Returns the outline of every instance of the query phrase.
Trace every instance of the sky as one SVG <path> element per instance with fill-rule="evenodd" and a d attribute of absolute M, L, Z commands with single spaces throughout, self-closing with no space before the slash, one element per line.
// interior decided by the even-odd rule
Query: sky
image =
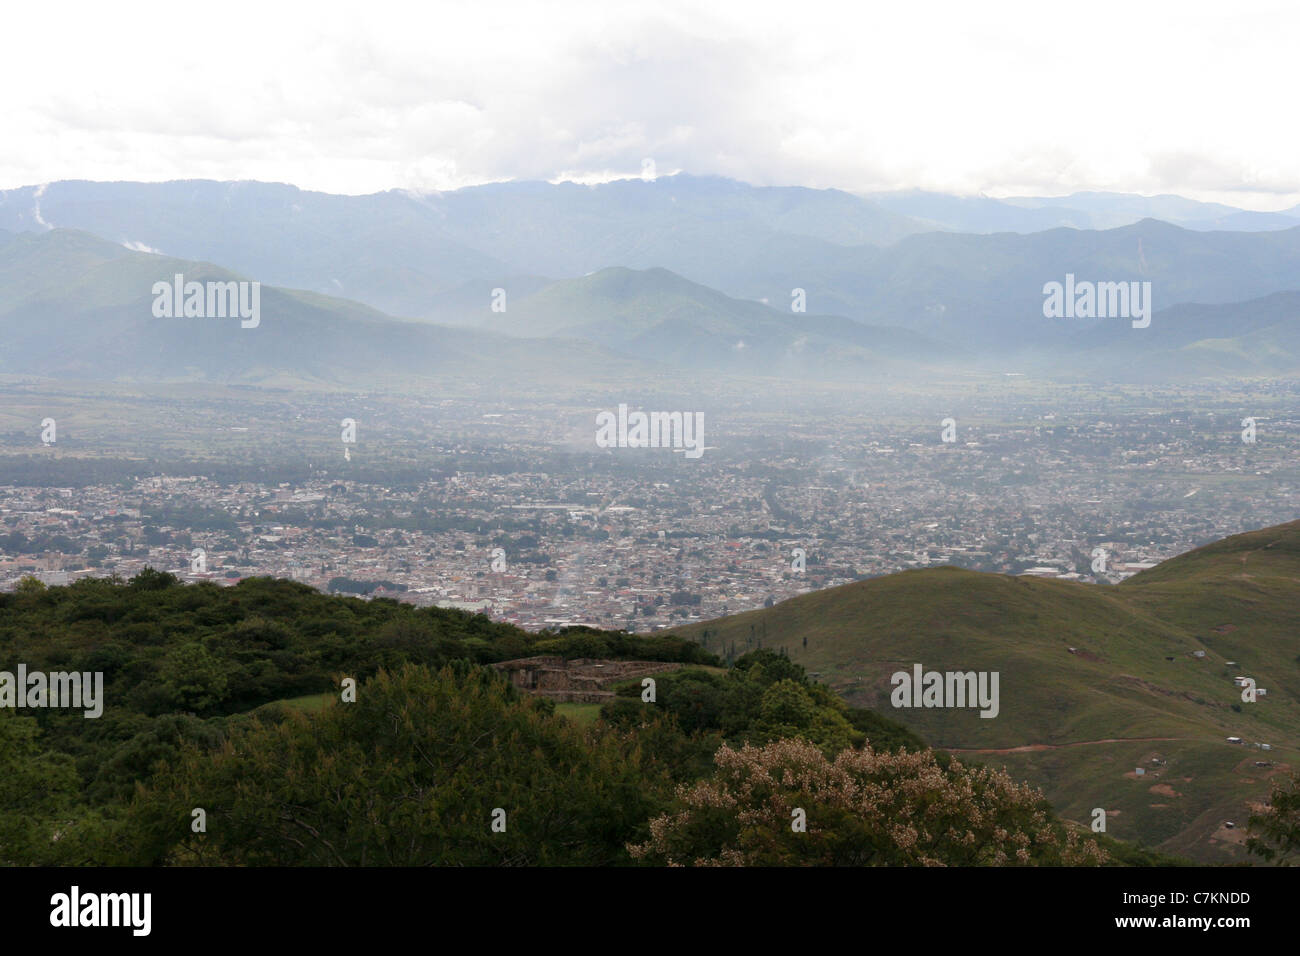
<path fill-rule="evenodd" d="M 439 190 L 510 179 L 598 181 L 640 175 L 648 158 L 659 175 L 680 171 L 727 176 L 760 185 L 835 187 L 857 192 L 916 188 L 970 195 L 1061 195 L 1083 189 L 1175 194 L 1253 209 L 1282 209 L 1300 203 L 1300 128 L 1292 107 L 1300 4 L 1268 0 L 1055 2 L 710 2 L 706 0 L 401 3 L 262 2 L 89 4 L 44 0 L 5 8 L 7 40 L 0 62 L 0 189 L 70 179 L 154 181 L 189 178 L 278 181 L 327 192 L 361 194 L 393 188 Z"/>

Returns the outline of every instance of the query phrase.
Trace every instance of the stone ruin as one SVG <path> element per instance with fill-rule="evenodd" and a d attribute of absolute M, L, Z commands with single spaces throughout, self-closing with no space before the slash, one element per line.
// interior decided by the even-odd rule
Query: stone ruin
<path fill-rule="evenodd" d="M 613 700 L 615 693 L 607 687 L 616 682 L 679 669 L 680 663 L 586 659 L 566 659 L 555 656 L 539 656 L 499 662 L 491 666 L 506 673 L 515 687 L 524 692 L 562 702 L 603 703 Z"/>

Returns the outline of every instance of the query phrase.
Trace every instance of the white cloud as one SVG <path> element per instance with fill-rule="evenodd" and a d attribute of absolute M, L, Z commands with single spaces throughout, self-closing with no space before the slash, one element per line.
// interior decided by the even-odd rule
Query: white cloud
<path fill-rule="evenodd" d="M 33 216 L 36 222 L 47 229 L 51 229 L 54 227 L 43 218 L 40 206 L 41 200 L 48 187 L 48 183 L 42 183 L 33 192 Z"/>
<path fill-rule="evenodd" d="M 163 254 L 160 250 L 150 246 L 142 242 L 131 240 L 123 240 L 120 244 L 129 250 L 159 255 Z"/>
<path fill-rule="evenodd" d="M 214 8 L 145 2 L 126 17 L 116 8 L 55 1 L 6 11 L 11 36 L 59 36 L 58 70 L 44 44 L 14 44 L 0 63 L 5 136 L 0 143 L 0 188 L 61 179 L 261 179 L 350 194 L 397 187 L 428 191 L 509 178 L 594 180 L 639 175 L 643 158 L 654 158 L 660 176 L 675 168 L 769 184 L 795 183 L 860 190 L 914 187 L 999 195 L 1095 189 L 1178 193 L 1260 209 L 1300 203 L 1300 133 L 1277 97 L 1293 87 L 1293 48 L 1300 11 L 1289 3 L 1244 0 L 1225 13 L 1221 4 L 1106 0 L 1072 6 L 1032 2 L 851 4 L 829 0 L 748 3 L 484 2 L 419 6 L 382 0 L 302 6 L 237 1 Z"/>

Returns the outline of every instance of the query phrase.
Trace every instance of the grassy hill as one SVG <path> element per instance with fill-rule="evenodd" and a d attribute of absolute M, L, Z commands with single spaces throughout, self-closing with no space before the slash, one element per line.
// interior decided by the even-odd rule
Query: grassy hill
<path fill-rule="evenodd" d="M 853 703 L 893 715 L 939 748 L 969 751 L 968 758 L 998 763 L 1043 788 L 1064 816 L 1086 823 L 1094 806 L 1113 811 L 1109 832 L 1119 838 L 1207 860 L 1241 859 L 1238 832 L 1222 828 L 1223 821 L 1244 822 L 1250 803 L 1267 797 L 1269 775 L 1300 764 L 1300 600 L 1300 521 L 1229 538 L 1162 564 L 1115 587 L 989 574 L 948 567 L 910 571 L 801 596 L 772 607 L 677 630 L 719 652 L 756 646 L 782 648 Z M 987 720 L 975 710 L 892 708 L 890 675 L 917 663 L 938 671 L 997 671 L 1000 675 L 1000 714 Z M 1242 703 L 1232 677 L 1250 675 L 1269 693 L 1254 703 Z M 1272 768 L 1255 768 L 1256 760 L 1272 760 Z M 1229 735 L 1244 738 L 1244 745 L 1228 744 Z M 1252 745 L 1270 743 L 1268 753 Z"/>

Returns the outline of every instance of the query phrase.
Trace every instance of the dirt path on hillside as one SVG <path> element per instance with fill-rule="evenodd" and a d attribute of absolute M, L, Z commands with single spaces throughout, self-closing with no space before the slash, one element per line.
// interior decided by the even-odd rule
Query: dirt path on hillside
<path fill-rule="evenodd" d="M 965 749 L 937 746 L 933 749 L 944 750 L 950 753 L 1005 754 L 1042 751 L 1105 743 L 1152 742 L 1180 741 L 1193 740 L 1199 738 L 1155 737 L 1145 738 L 1111 738 L 1073 742 L 1059 745 L 1033 744 L 1009 748 L 991 749 Z"/>

